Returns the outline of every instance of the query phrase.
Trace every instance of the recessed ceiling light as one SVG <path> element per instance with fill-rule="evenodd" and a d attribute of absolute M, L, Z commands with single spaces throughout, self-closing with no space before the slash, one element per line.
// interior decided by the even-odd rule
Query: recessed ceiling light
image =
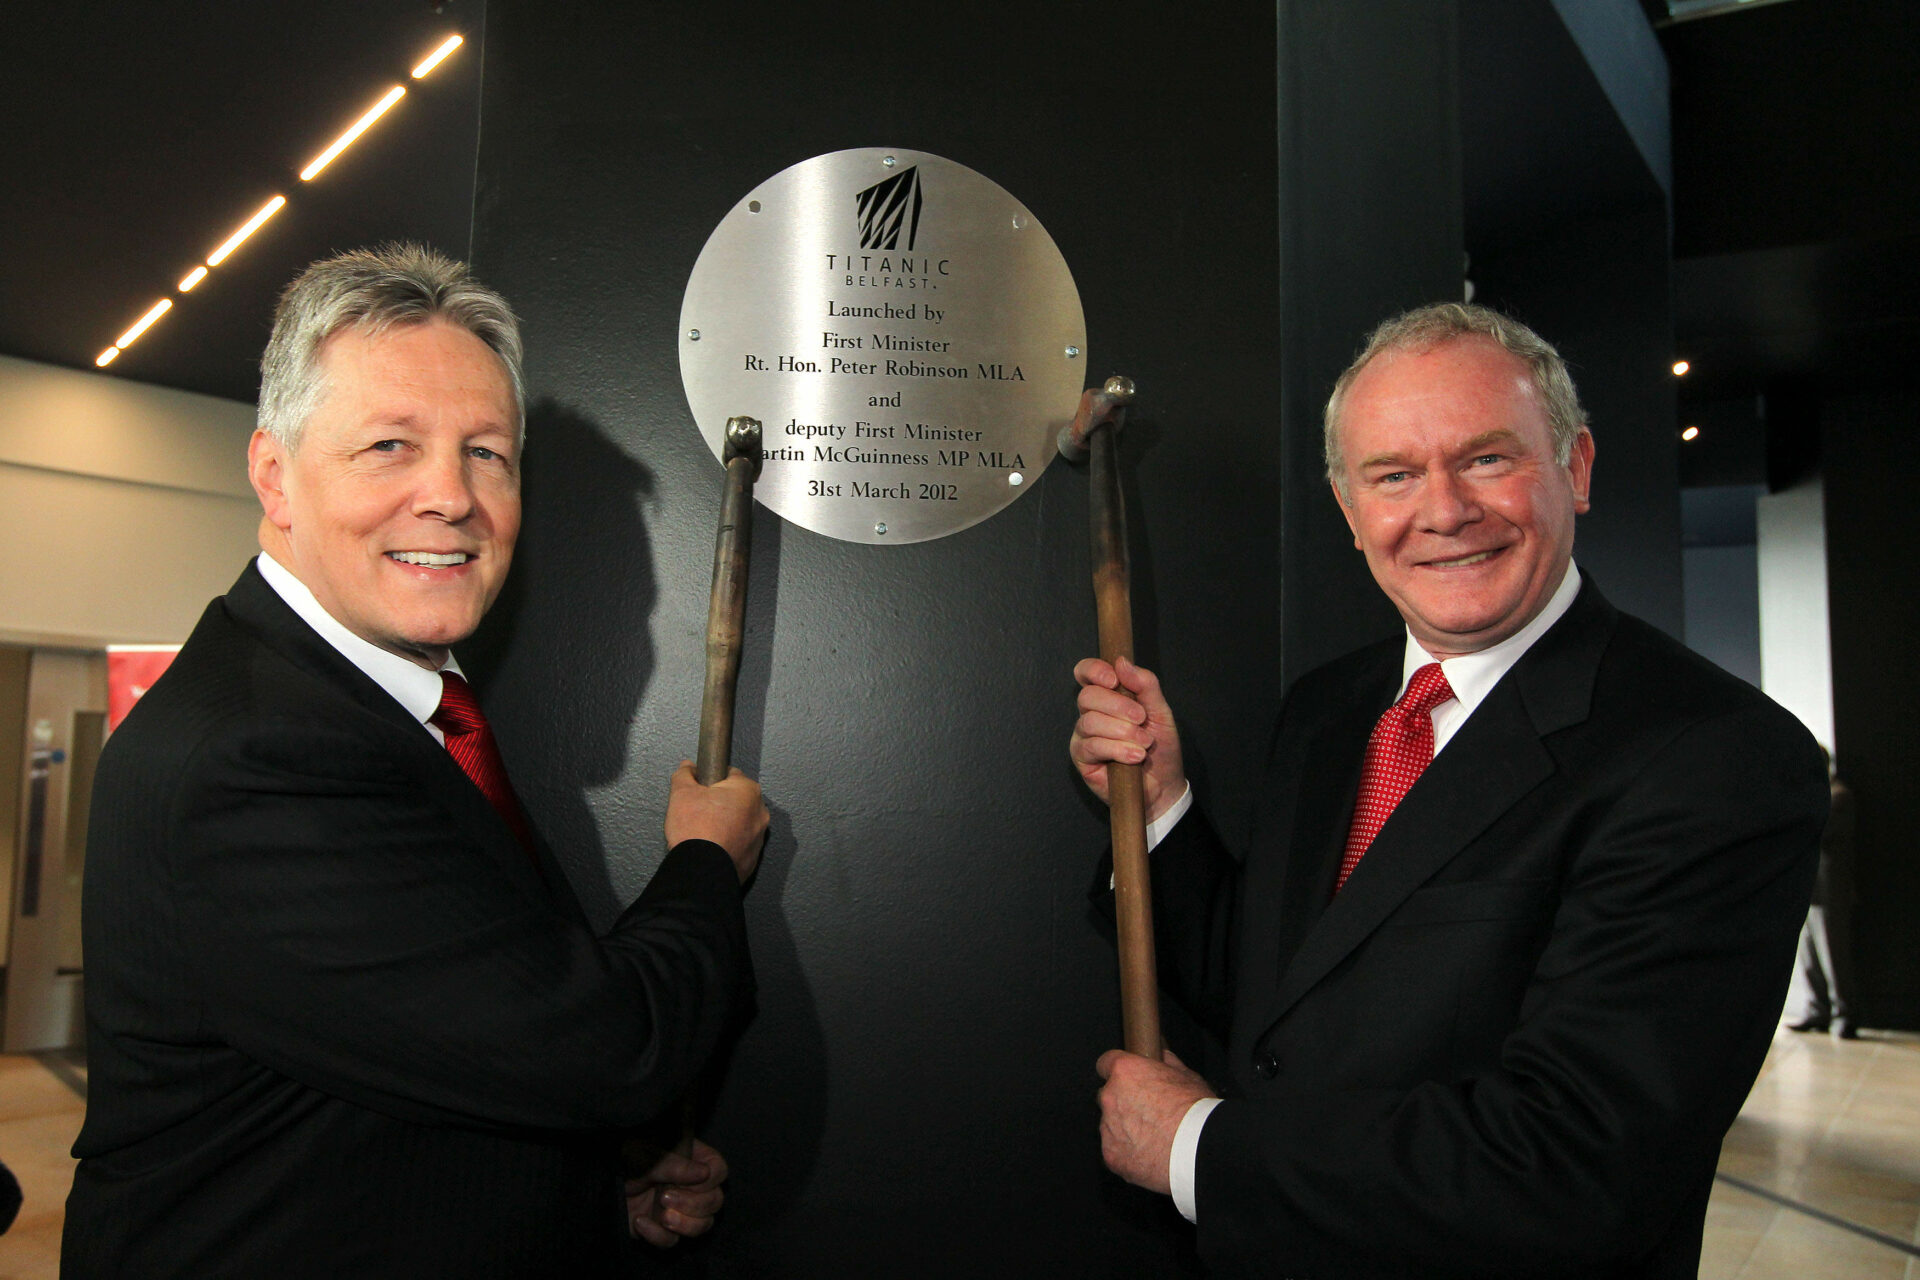
<path fill-rule="evenodd" d="M 1672 365 L 1672 373 L 1676 376 L 1683 376 L 1690 370 L 1690 363 L 1685 360 L 1677 360 Z"/>
<path fill-rule="evenodd" d="M 1696 425 L 1690 425 L 1685 428 L 1681 434 L 1681 439 L 1689 442 L 1697 438 L 1700 434 L 1700 428 Z"/>

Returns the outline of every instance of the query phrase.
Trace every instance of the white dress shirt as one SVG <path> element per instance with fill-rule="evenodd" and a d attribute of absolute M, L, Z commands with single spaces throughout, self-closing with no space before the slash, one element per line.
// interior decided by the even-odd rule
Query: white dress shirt
<path fill-rule="evenodd" d="M 257 556 L 258 568 L 270 587 L 333 648 L 399 702 L 443 746 L 445 733 L 428 721 L 442 700 L 443 682 L 438 671 L 430 671 L 405 658 L 381 648 L 355 634 L 324 610 L 308 587 L 264 551 Z M 440 670 L 463 674 L 451 652 Z"/>
<path fill-rule="evenodd" d="M 1514 635 L 1482 651 L 1439 661 L 1454 696 L 1432 710 L 1436 757 L 1492 689 L 1539 637 L 1564 615 L 1578 593 L 1581 580 L 1577 568 L 1570 563 L 1562 581 L 1539 614 Z M 1222 1099 L 1210 1096 L 1193 1102 L 1176 1131 L 1169 1159 L 1169 1182 L 1176 1207 L 1191 1222 L 1198 1222 L 1195 1185 L 1198 1144 L 1206 1119 Z M 1393 700 L 1397 702 L 1416 670 L 1436 660 L 1407 631 L 1402 678 Z M 1190 785 L 1173 807 L 1147 828 L 1150 850 L 1192 806 Z"/>

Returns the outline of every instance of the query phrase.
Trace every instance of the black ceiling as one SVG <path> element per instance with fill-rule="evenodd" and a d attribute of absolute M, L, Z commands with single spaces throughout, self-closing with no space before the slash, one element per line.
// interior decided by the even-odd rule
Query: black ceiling
<path fill-rule="evenodd" d="M 0 203 L 0 353 L 81 369 L 160 296 L 174 296 L 177 307 L 112 366 L 113 375 L 250 401 L 274 294 L 304 263 L 338 249 L 391 238 L 420 238 L 462 256 L 469 248 L 485 0 L 333 0 L 325 5 L 283 6 L 223 1 L 120 3 L 100 7 L 10 6 L 8 75 L 0 78 L 0 150 L 15 198 Z M 1908 0 L 1793 0 L 1661 29 L 1673 90 L 1675 301 L 1678 348 L 1695 362 L 1682 398 L 1691 407 L 1758 396 L 1785 380 L 1829 389 L 1914 383 L 1920 364 L 1920 96 L 1910 61 L 1920 46 L 1920 5 Z M 300 183 L 296 171 L 391 84 L 406 82 L 409 96 L 314 183 Z M 290 205 L 190 296 L 172 293 L 177 280 L 276 191 Z M 453 30 L 469 43 L 423 83 L 406 80 L 413 63 Z M 1525 213 L 1526 174 L 1498 183 Z M 1545 151 L 1573 164 L 1579 147 Z"/>
<path fill-rule="evenodd" d="M 1783 377 L 1821 382 L 1828 391 L 1913 383 L 1920 319 L 1920 81 L 1912 65 L 1920 49 L 1920 7 L 1909 0 L 1796 0 L 1666 28 L 1660 35 L 1671 67 L 1675 154 L 1676 325 L 1696 366 L 1688 397 L 1703 400 L 1750 394 Z"/>

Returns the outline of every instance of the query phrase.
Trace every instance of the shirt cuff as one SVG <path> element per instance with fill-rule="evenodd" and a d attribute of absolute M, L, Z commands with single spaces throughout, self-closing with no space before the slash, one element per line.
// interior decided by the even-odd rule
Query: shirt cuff
<path fill-rule="evenodd" d="M 1193 796 L 1191 784 L 1184 784 L 1181 796 L 1159 817 L 1146 826 L 1146 840 L 1148 851 L 1152 850 L 1191 808 Z"/>
<path fill-rule="evenodd" d="M 1195 1186 L 1198 1147 L 1201 1131 L 1208 1116 L 1223 1100 L 1216 1097 L 1197 1099 L 1187 1111 L 1176 1131 L 1170 1154 L 1169 1167 L 1170 1189 L 1175 1206 L 1187 1221 L 1197 1223 L 1196 1190 Z"/>

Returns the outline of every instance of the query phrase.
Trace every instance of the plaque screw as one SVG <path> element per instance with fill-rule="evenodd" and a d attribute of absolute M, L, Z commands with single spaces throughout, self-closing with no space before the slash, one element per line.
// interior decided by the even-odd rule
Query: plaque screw
<path fill-rule="evenodd" d="M 1019 472 L 1011 472 L 1008 478 L 1008 483 L 1012 486 L 1019 487 L 1023 482 L 1024 476 Z"/>
<path fill-rule="evenodd" d="M 877 535 L 885 535 L 887 531 L 887 525 L 883 522 L 877 522 L 874 526 L 874 530 Z"/>
<path fill-rule="evenodd" d="M 690 341 L 699 341 L 701 338 L 701 332 L 697 328 L 689 330 L 687 336 Z"/>
<path fill-rule="evenodd" d="M 1075 359 L 1081 354 L 1080 349 L 1077 345 L 1068 345 L 1065 349 L 1065 354 L 1068 359 Z"/>
<path fill-rule="evenodd" d="M 757 213 L 761 211 L 762 205 L 757 199 L 749 202 L 748 208 L 750 213 Z"/>
<path fill-rule="evenodd" d="M 896 158 L 890 155 L 883 158 L 883 165 L 890 168 L 896 166 Z M 884 532 L 884 528 L 880 531 Z"/>

